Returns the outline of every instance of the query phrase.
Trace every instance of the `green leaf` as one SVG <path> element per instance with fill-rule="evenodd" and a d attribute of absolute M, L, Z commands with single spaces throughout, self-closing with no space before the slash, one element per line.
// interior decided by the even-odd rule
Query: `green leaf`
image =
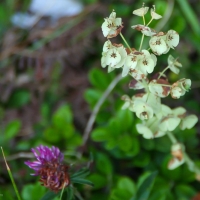
<path fill-rule="evenodd" d="M 60 195 L 60 191 L 59 193 L 55 193 L 51 191 L 49 191 L 39 200 L 54 200 L 54 198 Z M 39 197 L 35 198 L 38 199 L 38 198 Z M 37 195 L 37 192 L 36 193 Z M 29 199 L 30 199 L 30 198 L 29 197 Z M 28 200 L 28 199 L 27 198 L 27 200 Z"/>
<path fill-rule="evenodd" d="M 198 191 L 196 191 L 191 187 L 188 185 L 181 184 L 177 186 L 175 190 L 177 191 L 175 191 L 178 198 L 177 199 L 185 200 L 192 199 L 192 197 L 194 197 L 197 192 Z"/>
<path fill-rule="evenodd" d="M 108 175 L 112 174 L 113 168 L 111 161 L 108 156 L 102 153 L 98 153 L 96 156 L 95 160 L 96 162 L 96 166 L 98 170 L 102 173 L 106 175 Z"/>
<path fill-rule="evenodd" d="M 93 190 L 102 188 L 106 186 L 108 180 L 108 176 L 102 175 L 99 173 L 95 173 L 91 174 L 88 178 L 90 181 L 94 183 L 94 187 L 92 188 Z"/>
<path fill-rule="evenodd" d="M 21 127 L 21 121 L 17 120 L 14 120 L 12 121 L 6 126 L 5 131 L 5 139 L 8 140 L 12 138 L 20 131 Z"/>
<path fill-rule="evenodd" d="M 59 108 L 55 113 L 53 116 L 52 121 L 54 126 L 57 128 L 65 129 L 66 124 L 68 124 L 72 123 L 72 114 L 71 110 L 69 106 L 65 104 L 66 105 L 63 105 L 60 107 Z"/>
<path fill-rule="evenodd" d="M 71 179 L 78 178 L 82 178 L 88 176 L 90 174 L 90 170 L 87 168 L 83 168 L 81 169 L 70 176 Z"/>
<path fill-rule="evenodd" d="M 95 141 L 99 142 L 100 141 L 105 141 L 111 138 L 109 134 L 109 133 L 106 128 L 97 128 L 93 130 L 91 134 L 91 138 Z"/>
<path fill-rule="evenodd" d="M 44 129 L 44 136 L 45 140 L 49 141 L 47 142 L 53 142 L 51 143 L 56 142 L 60 141 L 61 137 L 60 132 L 56 129 L 52 127 L 48 127 L 45 131 Z"/>
<path fill-rule="evenodd" d="M 107 74 L 106 74 L 99 69 L 97 68 L 92 68 L 94 69 L 90 70 L 89 75 L 89 79 L 91 83 L 94 87 L 99 89 L 104 90 L 108 87 L 110 81 L 109 80 L 107 76 Z"/>
<path fill-rule="evenodd" d="M 132 112 L 129 112 L 131 111 L 127 109 L 125 110 L 120 109 L 117 113 L 116 118 L 117 119 L 118 119 L 120 127 L 121 126 L 120 130 L 125 131 L 129 130 L 133 125 L 133 116 L 134 116 Z"/>
<path fill-rule="evenodd" d="M 24 187 L 22 191 L 22 196 L 23 200 L 38 199 L 39 199 L 39 197 L 43 196 L 45 192 L 45 187 L 41 186 L 40 183 L 35 183 L 37 184 L 29 184 L 25 186 Z"/>
<path fill-rule="evenodd" d="M 84 184 L 92 186 L 94 186 L 94 185 L 91 181 L 81 178 L 72 178 L 70 179 L 72 183 Z"/>
<path fill-rule="evenodd" d="M 120 178 L 117 184 L 117 188 L 121 189 L 131 194 L 132 195 L 136 192 L 136 188 L 135 184 L 131 179 L 126 177 L 121 177 L 123 178 Z"/>
<path fill-rule="evenodd" d="M 135 195 L 130 199 L 133 200 L 144 200 L 148 199 L 150 192 L 154 183 L 155 177 L 156 177 L 158 172 L 156 171 L 152 173 L 145 178 L 139 187 L 137 191 L 136 195 Z"/>
<path fill-rule="evenodd" d="M 102 96 L 102 92 L 98 90 L 94 89 L 87 89 L 84 94 L 84 96 L 85 100 L 89 103 L 92 108 L 94 107 L 94 106 L 101 97 Z"/>
<path fill-rule="evenodd" d="M 18 108 L 23 106 L 27 104 L 30 100 L 31 96 L 30 97 L 30 92 L 26 90 L 17 90 L 13 92 L 8 101 L 8 106 L 11 107 Z"/>
<path fill-rule="evenodd" d="M 127 152 L 131 150 L 133 146 L 133 141 L 132 137 L 126 134 L 127 135 L 121 135 L 121 136 L 118 141 L 118 143 L 119 149 L 125 152 Z"/>
<path fill-rule="evenodd" d="M 65 190 L 67 190 L 67 200 L 72 200 L 74 195 L 73 188 L 71 187 L 69 187 Z"/>

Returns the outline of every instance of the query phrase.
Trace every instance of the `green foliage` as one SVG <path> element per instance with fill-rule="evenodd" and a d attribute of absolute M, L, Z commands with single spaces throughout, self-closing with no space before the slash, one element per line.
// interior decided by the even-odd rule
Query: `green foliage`
<path fill-rule="evenodd" d="M 154 173 L 146 174 L 140 178 L 138 188 L 136 194 L 134 194 L 133 198 L 130 200 L 139 200 L 148 199 L 150 194 L 150 192 L 153 186 L 155 178 L 157 174 L 157 172 L 152 172 Z"/>
<path fill-rule="evenodd" d="M 37 199 L 41 197 L 45 194 L 46 189 L 44 187 L 43 188 L 39 182 L 35 184 L 29 184 L 24 187 L 22 191 L 22 198 L 25 200 L 30 200 L 30 196 L 31 198 L 32 199 Z"/>
<path fill-rule="evenodd" d="M 5 129 L 5 142 L 16 136 L 16 134 L 20 131 L 21 127 L 21 121 L 17 120 L 14 120 L 12 121 L 8 124 L 7 125 Z"/>
<path fill-rule="evenodd" d="M 81 143 L 81 139 L 80 135 L 76 132 L 75 132 L 73 124 L 73 119 L 72 112 L 69 106 L 65 104 L 58 108 L 58 110 L 53 114 L 52 118 L 52 122 L 44 131 L 44 140 L 51 143 L 55 143 L 54 144 L 62 141 L 66 141 L 68 145 L 68 148 L 73 148 L 77 146 Z"/>
<path fill-rule="evenodd" d="M 133 115 L 127 110 L 119 110 L 115 115 L 114 117 L 109 120 L 107 125 L 100 127 L 97 128 L 92 131 L 91 136 L 94 141 L 100 142 L 104 142 L 105 148 L 108 150 L 112 150 L 114 151 L 110 151 L 117 157 L 128 157 L 133 156 L 138 154 L 139 152 L 140 147 L 138 139 L 132 129 L 133 121 Z"/>
<path fill-rule="evenodd" d="M 27 104 L 30 100 L 31 96 L 30 97 L 30 92 L 26 90 L 21 90 L 23 89 L 14 91 L 8 101 L 7 106 L 14 108 L 18 108 L 23 106 Z"/>
<path fill-rule="evenodd" d="M 136 190 L 136 188 L 135 184 L 130 178 L 126 177 L 121 177 L 118 181 L 116 186 L 112 191 L 109 199 L 112 200 L 131 199 L 131 197 L 135 194 Z"/>

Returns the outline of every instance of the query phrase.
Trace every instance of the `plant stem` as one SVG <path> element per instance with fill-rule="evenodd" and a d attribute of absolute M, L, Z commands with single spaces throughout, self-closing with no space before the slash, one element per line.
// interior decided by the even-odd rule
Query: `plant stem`
<path fill-rule="evenodd" d="M 144 34 L 143 33 L 142 37 L 139 49 L 140 52 L 141 50 L 141 49 L 143 42 L 144 38 Z"/>
<path fill-rule="evenodd" d="M 145 18 L 143 14 L 142 18 L 143 16 L 143 23 L 145 26 L 146 21 L 145 23 Z"/>
<path fill-rule="evenodd" d="M 5 157 L 2 146 L 1 148 L 3 156 L 6 166 L 8 173 L 10 178 L 15 191 L 16 195 L 18 199 L 19 200 L 21 200 L 21 198 L 18 191 L 17 187 L 14 180 L 10 169 L 6 161 Z"/>
<path fill-rule="evenodd" d="M 126 40 L 122 34 L 121 32 L 120 35 L 124 42 L 127 46 L 132 53 L 132 50 Z"/>
<path fill-rule="evenodd" d="M 160 74 L 158 78 L 158 79 L 164 74 L 167 69 L 169 69 L 169 66 L 167 66 Z"/>
<path fill-rule="evenodd" d="M 148 26 L 153 20 L 153 18 L 151 18 L 151 19 L 146 26 Z"/>
<path fill-rule="evenodd" d="M 122 79 L 121 74 L 119 74 L 110 84 L 105 91 L 99 100 L 96 104 L 90 116 L 85 129 L 83 136 L 83 141 L 82 145 L 85 146 L 89 138 L 92 127 L 95 121 L 97 115 L 102 104 L 104 103 L 108 96 L 119 81 Z"/>
<path fill-rule="evenodd" d="M 200 175 L 200 170 L 195 164 L 193 160 L 189 157 L 185 151 L 184 152 L 184 157 L 185 161 L 188 166 L 189 170 L 199 175 Z"/>
<path fill-rule="evenodd" d="M 167 135 L 173 144 L 176 144 L 178 142 L 174 135 L 170 132 L 167 132 Z"/>

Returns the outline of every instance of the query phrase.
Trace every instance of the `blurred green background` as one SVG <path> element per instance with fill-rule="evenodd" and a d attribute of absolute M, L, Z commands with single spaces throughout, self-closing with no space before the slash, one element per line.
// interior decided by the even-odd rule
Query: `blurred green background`
<path fill-rule="evenodd" d="M 138 49 L 142 35 L 130 28 L 133 25 L 142 23 L 141 18 L 132 15 L 132 11 L 141 7 L 143 1 L 126 0 L 122 1 L 110 0 L 106 1 L 90 0 L 83 0 L 84 9 L 79 15 L 63 18 L 55 21 L 46 16 L 41 16 L 35 24 L 27 29 L 22 29 L 13 25 L 10 18 L 17 12 L 28 12 L 30 0 L 7 0 L 0 2 L 0 44 L 1 48 L 0 61 L 0 144 L 3 148 L 8 162 L 22 197 L 25 200 L 41 199 L 47 190 L 39 184 L 37 178 L 29 175 L 32 171 L 24 165 L 24 161 L 33 157 L 29 149 L 41 144 L 50 146 L 54 145 L 60 148 L 65 154 L 66 163 L 72 164 L 78 168 L 87 163 L 92 152 L 94 161 L 89 178 L 95 184 L 94 188 L 87 186 L 77 187 L 83 199 L 94 200 L 130 200 L 137 193 L 142 199 L 159 200 L 185 200 L 192 199 L 200 190 L 200 185 L 193 174 L 184 165 L 172 171 L 167 170 L 167 164 L 170 158 L 170 149 L 171 143 L 167 137 L 151 140 L 145 140 L 136 132 L 135 125 L 138 121 L 130 111 L 120 109 L 123 104 L 120 98 L 124 94 L 134 95 L 135 91 L 129 90 L 128 85 L 130 77 L 125 78 L 119 82 L 102 106 L 97 116 L 91 135 L 85 147 L 81 149 L 83 133 L 92 110 L 99 99 L 110 83 L 121 71 L 117 70 L 109 74 L 101 66 L 100 62 L 103 44 L 107 40 L 102 36 L 101 27 L 104 18 L 109 16 L 110 12 L 114 9 L 118 17 L 122 17 L 124 27 L 122 32 L 130 45 Z M 179 75 L 168 72 L 169 81 L 173 82 L 181 78 L 188 78 L 192 80 L 192 90 L 178 100 L 172 100 L 170 96 L 162 101 L 171 107 L 182 106 L 199 117 L 200 111 L 200 28 L 199 24 L 200 16 L 200 0 L 178 0 L 158 1 L 145 0 L 146 6 L 156 5 L 156 11 L 164 17 L 160 21 L 152 22 L 151 27 L 160 31 L 176 30 L 180 36 L 180 42 L 175 51 L 169 51 L 174 57 L 178 57 L 183 66 Z M 179 141 L 185 143 L 189 155 L 200 165 L 199 134 L 200 128 L 199 123 L 194 129 L 182 131 L 176 130 L 175 134 Z M 0 155 L 0 195 L 0 199 L 12 200 L 16 197 L 5 167 L 2 157 Z M 162 55 L 158 60 L 157 71 L 164 69 L 167 64 L 167 55 Z M 158 171 L 155 180 L 144 186 L 144 180 L 148 179 L 150 173 Z M 113 42 L 122 43 L 121 37 L 117 37 Z M 149 41 L 145 40 L 144 47 L 148 45 Z M 141 191 L 149 197 L 142 197 Z"/>

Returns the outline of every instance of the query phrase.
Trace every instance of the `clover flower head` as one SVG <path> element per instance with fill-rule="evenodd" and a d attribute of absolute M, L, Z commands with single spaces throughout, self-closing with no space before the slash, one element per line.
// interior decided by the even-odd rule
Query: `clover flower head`
<path fill-rule="evenodd" d="M 34 170 L 36 172 L 32 175 L 40 176 L 40 182 L 42 182 L 42 186 L 43 185 L 48 188 L 55 192 L 57 192 L 70 184 L 70 179 L 68 173 L 68 166 L 64 164 L 63 163 L 64 156 L 57 147 L 52 146 L 54 147 L 51 148 L 41 145 L 40 146 L 32 149 L 32 151 L 36 159 L 36 161 L 26 161 L 25 164 L 30 168 Z"/>
<path fill-rule="evenodd" d="M 123 28 L 122 23 L 122 19 L 120 18 L 116 18 L 116 13 L 117 12 L 113 11 L 112 12 L 109 17 L 110 18 L 106 18 L 103 20 L 105 20 L 103 24 L 102 25 L 102 30 L 104 37 L 111 38 L 115 37 L 120 33 L 122 28 Z"/>

